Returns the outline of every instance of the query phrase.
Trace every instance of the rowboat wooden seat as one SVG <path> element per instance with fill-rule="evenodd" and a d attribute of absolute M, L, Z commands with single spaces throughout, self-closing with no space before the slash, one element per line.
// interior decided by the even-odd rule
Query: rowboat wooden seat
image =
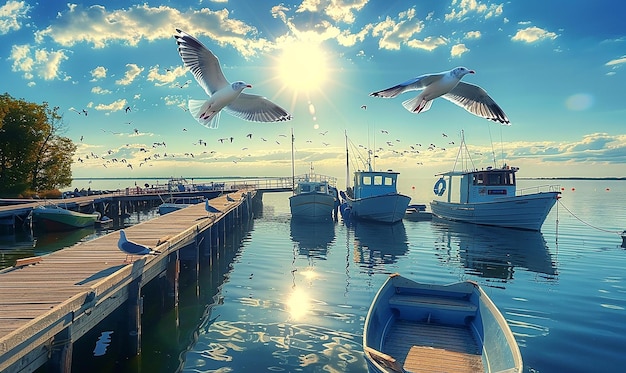
<path fill-rule="evenodd" d="M 395 294 L 389 298 L 389 304 L 392 306 L 408 306 L 412 307 L 421 306 L 431 309 L 441 309 L 462 311 L 470 313 L 475 313 L 477 309 L 477 306 L 464 299 L 458 298 L 448 298 L 432 296 L 434 297 L 427 297 L 422 295 L 400 294 Z"/>

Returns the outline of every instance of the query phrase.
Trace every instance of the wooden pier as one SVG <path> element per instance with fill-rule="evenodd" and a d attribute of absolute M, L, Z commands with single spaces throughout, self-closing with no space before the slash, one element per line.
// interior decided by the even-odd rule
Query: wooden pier
<path fill-rule="evenodd" d="M 130 264 L 124 264 L 126 255 L 117 248 L 119 233 L 115 232 L 41 257 L 22 259 L 13 267 L 0 271 L 0 371 L 5 373 L 32 372 L 49 360 L 53 360 L 54 371 L 69 372 L 71 368 L 73 342 L 93 328 L 106 317 L 121 306 L 127 303 L 130 323 L 131 354 L 138 354 L 141 350 L 142 287 L 153 279 L 162 276 L 167 278 L 171 285 L 175 305 L 178 297 L 178 278 L 180 271 L 180 248 L 194 246 L 198 261 L 200 241 L 209 236 L 209 243 L 225 239 L 226 232 L 251 214 L 252 204 L 257 192 L 253 189 L 244 189 L 210 200 L 210 205 L 220 212 L 207 212 L 203 204 L 194 205 L 124 229 L 129 239 L 160 251 L 159 255 L 138 257 Z"/>

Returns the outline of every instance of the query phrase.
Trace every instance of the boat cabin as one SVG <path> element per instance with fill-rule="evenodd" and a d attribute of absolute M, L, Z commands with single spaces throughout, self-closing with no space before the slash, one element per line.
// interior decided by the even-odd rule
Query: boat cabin
<path fill-rule="evenodd" d="M 329 190 L 329 186 L 327 182 L 299 182 L 296 187 L 295 194 L 308 193 L 317 193 L 330 194 Z"/>
<path fill-rule="evenodd" d="M 381 195 L 392 194 L 397 193 L 397 178 L 400 173 L 389 170 L 387 171 L 358 171 L 354 172 L 354 198 L 357 199 Z"/>
<path fill-rule="evenodd" d="M 502 168 L 493 168 L 489 167 L 485 169 L 459 173 L 452 172 L 441 175 L 444 176 L 449 176 L 449 182 L 452 183 L 452 176 L 460 176 L 460 198 L 459 203 L 465 203 L 486 202 L 501 197 L 512 197 L 516 195 L 516 179 L 515 174 L 520 168 L 505 166 Z M 450 200 L 450 190 L 448 190 L 448 200 Z"/>

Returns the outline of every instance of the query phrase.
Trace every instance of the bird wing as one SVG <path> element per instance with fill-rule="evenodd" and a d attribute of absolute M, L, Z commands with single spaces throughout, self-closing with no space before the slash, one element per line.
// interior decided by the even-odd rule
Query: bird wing
<path fill-rule="evenodd" d="M 229 114 L 245 120 L 257 122 L 271 122 L 286 121 L 292 119 L 292 116 L 286 110 L 264 97 L 263 96 L 241 93 L 235 100 L 224 108 Z"/>
<path fill-rule="evenodd" d="M 150 253 L 151 249 L 145 246 L 136 243 L 131 241 L 127 241 L 120 244 L 120 248 L 125 252 L 129 254 L 135 255 L 139 255 L 146 254 Z"/>
<path fill-rule="evenodd" d="M 485 90 L 478 86 L 460 81 L 457 86 L 448 93 L 440 96 L 462 107 L 469 112 L 477 116 L 481 117 L 507 125 L 510 125 L 510 121 L 506 115 L 496 102 L 489 96 Z"/>
<path fill-rule="evenodd" d="M 440 80 L 444 77 L 446 73 L 430 74 L 424 75 L 414 78 L 410 79 L 404 82 L 392 87 L 379 91 L 371 93 L 370 96 L 377 97 L 388 98 L 392 98 L 398 96 L 398 95 L 408 91 L 419 90 L 426 88 L 429 85 L 435 82 Z"/>
<path fill-rule="evenodd" d="M 200 86 L 210 95 L 229 84 L 222 72 L 218 58 L 198 40 L 192 36 L 178 29 L 175 30 L 180 34 L 175 36 L 178 46 L 178 51 L 182 59 L 185 66 L 189 69 Z"/>

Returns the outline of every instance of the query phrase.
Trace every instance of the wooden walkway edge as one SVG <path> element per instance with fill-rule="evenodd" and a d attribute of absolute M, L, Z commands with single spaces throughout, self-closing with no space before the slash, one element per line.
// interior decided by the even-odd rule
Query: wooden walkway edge
<path fill-rule="evenodd" d="M 44 256 L 24 261 L 23 265 L 0 271 L 0 371 L 8 373 L 19 372 L 32 372 L 47 361 L 59 342 L 57 336 L 62 335 L 71 341 L 77 340 L 122 304 L 129 298 L 129 283 L 138 283 L 140 287 L 167 270 L 170 254 L 194 242 L 200 233 L 222 224 L 231 217 L 242 215 L 242 209 L 250 209 L 256 192 L 245 189 L 210 200 L 210 205 L 220 212 L 208 213 L 202 203 L 161 216 L 125 229 L 129 239 L 161 251 L 159 255 L 138 257 L 130 264 L 123 264 L 126 255 L 117 248 L 119 233 L 115 232 Z"/>

